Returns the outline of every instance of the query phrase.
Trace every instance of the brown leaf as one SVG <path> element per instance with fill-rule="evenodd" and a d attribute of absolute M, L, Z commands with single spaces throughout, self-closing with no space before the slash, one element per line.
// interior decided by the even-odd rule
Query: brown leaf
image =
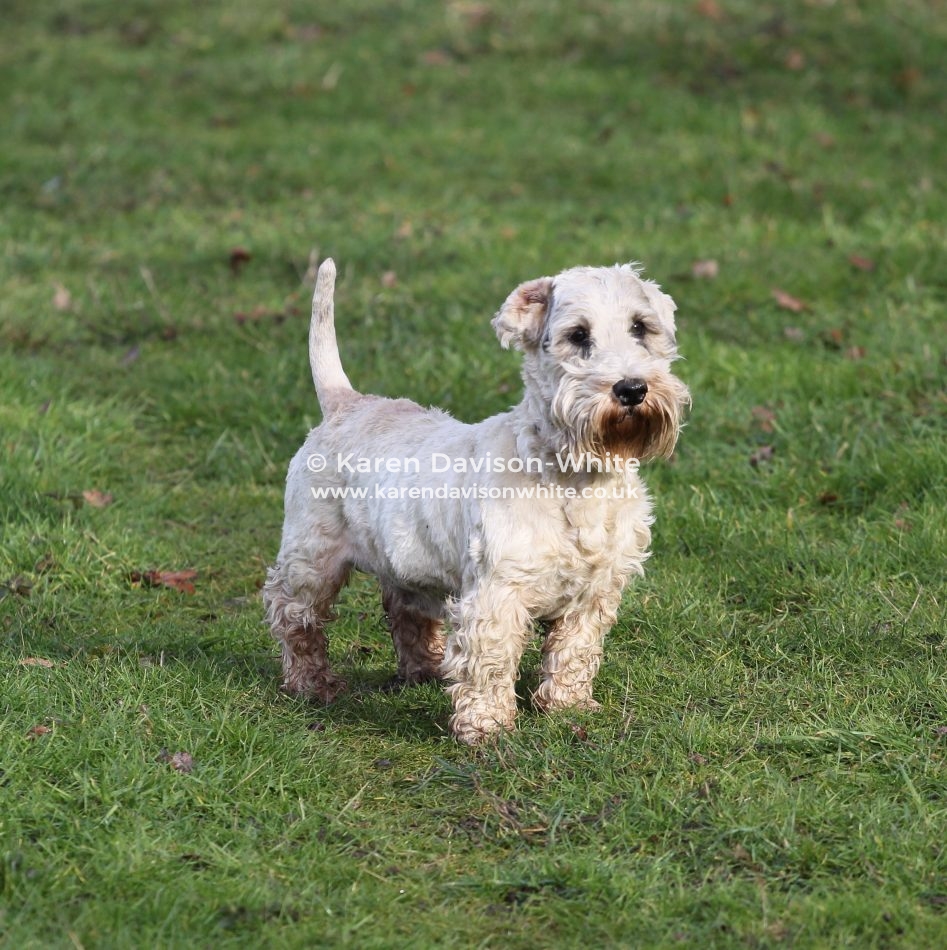
<path fill-rule="evenodd" d="M 838 502 L 839 496 L 834 492 L 827 491 L 822 493 L 817 497 L 820 504 L 828 506 L 833 505 Z"/>
<path fill-rule="evenodd" d="M 767 445 L 763 445 L 752 453 L 749 460 L 751 466 L 756 467 L 761 463 L 772 460 L 774 453 L 774 447 Z"/>
<path fill-rule="evenodd" d="M 235 276 L 239 275 L 244 266 L 251 260 L 251 255 L 249 251 L 242 247 L 234 247 L 229 253 L 229 265 L 232 272 Z"/>
<path fill-rule="evenodd" d="M 800 312 L 807 308 L 807 304 L 783 290 L 776 288 L 772 290 L 772 295 L 778 306 L 793 312 Z"/>
<path fill-rule="evenodd" d="M 697 260 L 692 265 L 691 270 L 691 274 L 694 279 L 715 279 L 719 273 L 719 265 L 717 261 L 713 259 Z"/>
<path fill-rule="evenodd" d="M 694 11 L 697 15 L 710 20 L 718 22 L 723 19 L 723 12 L 717 0 L 698 0 L 694 6 Z"/>
<path fill-rule="evenodd" d="M 848 348 L 844 353 L 844 358 L 854 361 L 862 360 L 866 355 L 866 351 L 864 347 L 858 346 L 857 345 Z"/>
<path fill-rule="evenodd" d="M 194 769 L 194 760 L 190 753 L 184 752 L 177 752 L 170 756 L 170 764 L 175 770 L 184 774 L 189 774 Z"/>
<path fill-rule="evenodd" d="M 36 738 L 47 734 L 51 732 L 51 729 L 47 726 L 40 724 L 38 724 L 31 727 L 26 734 L 28 738 Z"/>
<path fill-rule="evenodd" d="M 875 260 L 856 254 L 851 254 L 848 259 L 850 264 L 857 269 L 867 272 L 875 271 L 876 265 Z"/>
<path fill-rule="evenodd" d="M 111 493 L 103 492 L 97 489 L 90 489 L 82 492 L 82 496 L 85 501 L 90 507 L 99 508 L 103 508 L 107 507 L 113 503 L 114 498 Z"/>
<path fill-rule="evenodd" d="M 162 571 L 132 572 L 131 579 L 134 583 L 142 583 L 147 586 L 164 586 L 189 594 L 195 594 L 195 587 L 192 580 L 198 576 L 196 570 L 183 570 L 179 571 Z"/>
<path fill-rule="evenodd" d="M 493 18 L 493 11 L 488 4 L 480 3 L 451 3 L 451 11 L 461 18 L 465 20 L 468 28 L 473 29 L 481 26 L 489 21 Z"/>
<path fill-rule="evenodd" d="M 820 334 L 823 343 L 827 346 L 834 349 L 841 349 L 845 339 L 845 332 L 840 328 L 832 328 L 824 331 Z"/>
<path fill-rule="evenodd" d="M 53 305 L 55 309 L 62 312 L 70 310 L 72 306 L 72 300 L 70 292 L 61 284 L 55 282 L 54 286 L 55 290 L 53 298 Z"/>
<path fill-rule="evenodd" d="M 51 661 L 45 658 L 37 657 L 28 657 L 19 659 L 18 663 L 23 666 L 38 666 L 46 668 L 52 668 L 56 665 Z"/>
<path fill-rule="evenodd" d="M 754 406 L 751 411 L 754 420 L 758 422 L 761 430 L 765 432 L 771 432 L 775 429 L 773 424 L 776 418 L 775 413 L 767 407 L 763 406 Z"/>
<path fill-rule="evenodd" d="M 804 52 L 798 49 L 790 49 L 784 60 L 784 64 L 786 68 L 792 71 L 800 71 L 804 69 L 806 65 L 806 58 Z"/>
<path fill-rule="evenodd" d="M 382 274 L 381 280 L 382 286 L 389 289 L 393 288 L 397 285 L 398 281 L 396 272 L 392 270 L 388 270 Z"/>
<path fill-rule="evenodd" d="M 12 578 L 4 581 L 0 581 L 0 599 L 9 594 L 22 597 L 30 597 L 33 586 L 33 582 L 22 575 L 17 575 Z"/>
<path fill-rule="evenodd" d="M 445 66 L 450 64 L 452 60 L 448 53 L 439 49 L 433 49 L 422 52 L 421 60 L 424 65 L 433 66 Z"/>
<path fill-rule="evenodd" d="M 910 93 L 923 77 L 918 67 L 909 66 L 895 74 L 894 79 L 895 85 L 903 92 Z"/>
<path fill-rule="evenodd" d="M 570 728 L 573 734 L 580 742 L 588 742 L 588 732 L 582 725 L 575 723 L 570 723 Z"/>

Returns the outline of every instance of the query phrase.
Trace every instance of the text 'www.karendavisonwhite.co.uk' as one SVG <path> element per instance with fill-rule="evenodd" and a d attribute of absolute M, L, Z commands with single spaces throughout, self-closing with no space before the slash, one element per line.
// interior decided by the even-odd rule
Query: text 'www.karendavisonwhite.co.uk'
<path fill-rule="evenodd" d="M 438 486 L 400 485 L 348 486 L 310 486 L 311 495 L 316 500 L 336 499 L 379 500 L 497 500 L 544 499 L 566 500 L 573 499 L 639 499 L 638 487 L 626 484 L 603 486 L 587 486 L 580 488 L 555 484 L 542 485 L 502 486 L 469 485 L 459 486 L 442 485 Z"/>

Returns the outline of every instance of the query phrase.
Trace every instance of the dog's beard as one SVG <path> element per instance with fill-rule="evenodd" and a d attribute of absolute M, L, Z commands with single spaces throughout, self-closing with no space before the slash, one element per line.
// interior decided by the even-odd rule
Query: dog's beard
<path fill-rule="evenodd" d="M 567 452 L 575 456 L 586 455 L 601 459 L 616 458 L 646 460 L 670 457 L 675 447 L 685 411 L 690 402 L 689 390 L 671 374 L 661 374 L 648 379 L 648 392 L 642 403 L 629 409 L 623 406 L 608 392 L 594 392 L 585 398 L 559 393 L 554 401 L 553 416 L 565 436 Z"/>

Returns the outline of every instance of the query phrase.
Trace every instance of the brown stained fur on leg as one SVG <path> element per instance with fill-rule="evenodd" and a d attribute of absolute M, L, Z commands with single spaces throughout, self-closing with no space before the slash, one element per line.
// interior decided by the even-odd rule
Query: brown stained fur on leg
<path fill-rule="evenodd" d="M 281 570 L 277 568 L 271 570 L 262 592 L 272 635 L 281 643 L 283 674 L 282 690 L 292 694 L 306 696 L 325 703 L 332 703 L 346 687 L 346 682 L 331 671 L 327 656 L 326 624 L 332 619 L 331 605 L 348 577 L 348 568 L 309 575 L 320 580 L 300 589 L 290 586 Z"/>
<path fill-rule="evenodd" d="M 282 634 L 284 678 L 282 689 L 288 693 L 302 695 L 328 704 L 333 702 L 347 687 L 345 680 L 331 672 L 326 655 L 327 640 L 321 625 L 292 628 Z"/>
<path fill-rule="evenodd" d="M 396 588 L 385 588 L 382 592 L 382 600 L 398 659 L 398 682 L 408 685 L 441 678 L 440 669 L 444 654 L 445 640 L 442 622 L 417 608 L 411 603 L 411 598 Z"/>

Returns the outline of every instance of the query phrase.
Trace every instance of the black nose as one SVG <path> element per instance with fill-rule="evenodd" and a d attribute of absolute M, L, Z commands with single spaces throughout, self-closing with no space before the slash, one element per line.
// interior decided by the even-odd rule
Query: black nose
<path fill-rule="evenodd" d="M 628 408 L 639 405 L 644 401 L 648 391 L 647 383 L 639 379 L 624 379 L 613 385 L 613 394 L 621 405 Z"/>

